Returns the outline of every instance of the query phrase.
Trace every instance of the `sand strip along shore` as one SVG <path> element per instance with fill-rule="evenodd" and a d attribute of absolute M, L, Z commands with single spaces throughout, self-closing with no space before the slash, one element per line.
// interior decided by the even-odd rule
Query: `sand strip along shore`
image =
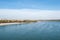
<path fill-rule="evenodd" d="M 20 23 L 0 23 L 0 26 L 7 25 L 18 24 L 22 24 Z"/>

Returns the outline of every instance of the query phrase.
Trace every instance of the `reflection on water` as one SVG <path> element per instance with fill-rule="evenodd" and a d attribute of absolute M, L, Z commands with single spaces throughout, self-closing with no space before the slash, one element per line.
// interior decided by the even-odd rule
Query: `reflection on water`
<path fill-rule="evenodd" d="M 27 24 L 29 23 L 25 24 L 20 24 L 12 25 L 0 26 L 0 40 L 60 40 L 60 22 L 38 22 L 36 23 L 31 23 Z"/>

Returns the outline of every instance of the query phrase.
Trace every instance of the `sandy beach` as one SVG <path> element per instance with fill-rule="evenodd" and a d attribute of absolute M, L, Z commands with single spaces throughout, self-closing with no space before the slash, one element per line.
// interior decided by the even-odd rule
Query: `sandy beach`
<path fill-rule="evenodd" d="M 18 24 L 22 24 L 20 23 L 0 23 L 0 26 L 7 25 Z"/>

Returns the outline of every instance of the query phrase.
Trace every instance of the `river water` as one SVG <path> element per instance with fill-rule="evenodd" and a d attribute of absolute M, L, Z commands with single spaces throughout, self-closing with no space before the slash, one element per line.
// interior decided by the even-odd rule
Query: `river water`
<path fill-rule="evenodd" d="M 60 40 L 60 22 L 57 22 L 53 21 L 55 22 L 51 21 L 47 21 L 45 22 L 40 22 L 32 23 L 20 24 L 10 25 L 0 26 L 0 40 Z"/>

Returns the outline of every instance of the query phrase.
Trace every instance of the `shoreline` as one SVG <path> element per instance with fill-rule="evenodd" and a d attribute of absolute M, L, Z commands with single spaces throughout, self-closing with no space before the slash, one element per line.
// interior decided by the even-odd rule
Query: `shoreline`
<path fill-rule="evenodd" d="M 0 23 L 0 26 L 10 25 L 17 24 L 22 24 L 20 23 Z"/>

